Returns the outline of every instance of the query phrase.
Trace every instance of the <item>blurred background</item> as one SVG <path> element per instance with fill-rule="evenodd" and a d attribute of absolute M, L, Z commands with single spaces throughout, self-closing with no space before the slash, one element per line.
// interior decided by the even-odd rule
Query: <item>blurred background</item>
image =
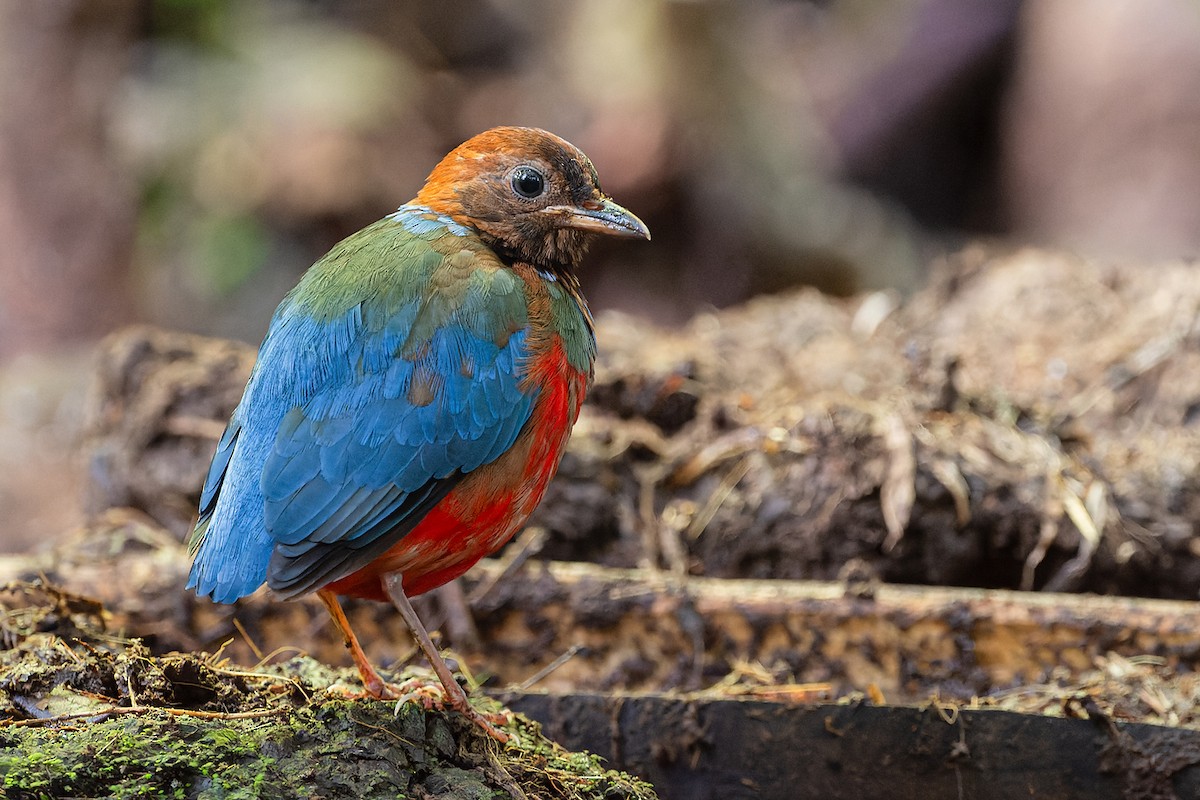
<path fill-rule="evenodd" d="M 1200 6 L 1192 0 L 818 0 L 807 2 L 463 0 L 0 0 L 0 552 L 53 538 L 77 522 L 79 474 L 70 454 L 78 433 L 91 349 L 108 330 L 138 321 L 257 342 L 283 292 L 334 242 L 410 199 L 439 158 L 468 136 L 499 123 L 546 127 L 579 145 L 596 163 L 606 191 L 647 220 L 655 240 L 645 247 L 598 245 L 581 279 L 595 310 L 620 308 L 670 325 L 699 310 L 805 284 L 839 295 L 883 287 L 912 291 L 934 255 L 976 237 L 1067 247 L 1097 258 L 1152 261 L 1193 257 L 1200 242 Z"/>

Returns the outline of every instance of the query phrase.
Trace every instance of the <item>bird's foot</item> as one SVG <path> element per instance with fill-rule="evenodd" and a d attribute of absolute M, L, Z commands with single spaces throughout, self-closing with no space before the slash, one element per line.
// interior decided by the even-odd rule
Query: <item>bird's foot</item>
<path fill-rule="evenodd" d="M 396 703 L 394 713 L 398 714 L 402 705 L 411 702 L 419 703 L 426 710 L 438 709 L 442 711 L 445 707 L 445 695 L 440 686 L 432 684 L 419 678 L 412 678 L 397 687 Z"/>
<path fill-rule="evenodd" d="M 329 686 L 326 691 L 341 698 L 357 700 L 366 699 L 393 700 L 403 696 L 403 690 L 397 685 L 381 681 L 378 683 L 360 687 L 338 682 Z"/>
<path fill-rule="evenodd" d="M 413 678 L 396 688 L 402 692 L 398 697 L 393 713 L 398 714 L 402 705 L 409 702 L 419 703 L 426 710 L 436 709 L 443 710 L 448 706 L 464 716 L 479 727 L 490 737 L 501 743 L 507 743 L 512 737 L 498 728 L 511 721 L 511 715 L 503 712 L 482 712 L 472 706 L 461 688 L 458 693 L 446 692 L 444 688 L 419 678 Z"/>
<path fill-rule="evenodd" d="M 471 705 L 465 693 L 455 683 L 458 692 L 449 691 L 445 692 L 445 701 L 461 714 L 468 718 L 492 738 L 501 743 L 506 743 L 511 739 L 510 735 L 500 730 L 497 726 L 505 725 L 511 721 L 511 715 L 504 712 L 482 712 Z"/>
<path fill-rule="evenodd" d="M 480 728 L 491 738 L 502 744 L 508 743 L 512 737 L 507 733 L 500 730 L 497 726 L 504 725 L 511 721 L 510 715 L 503 713 L 488 713 L 482 712 L 469 705 L 464 709 L 456 709 Z"/>

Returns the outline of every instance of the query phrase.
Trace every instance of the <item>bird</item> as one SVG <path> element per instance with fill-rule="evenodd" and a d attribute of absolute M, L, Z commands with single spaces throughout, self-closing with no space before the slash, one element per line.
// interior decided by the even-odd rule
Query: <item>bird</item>
<path fill-rule="evenodd" d="M 408 599 L 457 578 L 512 537 L 545 495 L 595 373 L 596 332 L 577 274 L 588 243 L 596 234 L 650 240 L 648 226 L 602 191 L 594 165 L 577 147 L 546 130 L 498 126 L 466 140 L 437 164 L 412 202 L 339 242 L 304 274 L 275 310 L 242 397 L 222 433 L 201 491 L 198 518 L 188 543 L 192 562 L 186 587 L 219 603 L 232 603 L 265 585 L 281 600 L 316 592 L 343 637 L 368 696 L 390 700 L 404 697 L 371 666 L 343 611 L 339 596 L 393 603 L 437 675 L 447 704 L 501 742 L 509 737 L 469 703 Z"/>

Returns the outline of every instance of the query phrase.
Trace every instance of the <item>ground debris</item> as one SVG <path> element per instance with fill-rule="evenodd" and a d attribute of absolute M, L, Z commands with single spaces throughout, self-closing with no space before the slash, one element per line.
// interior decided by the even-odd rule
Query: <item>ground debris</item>
<path fill-rule="evenodd" d="M 11 585 L 5 590 L 8 645 L 0 653 L 0 785 L 8 798 L 79 797 L 393 797 L 398 796 L 477 797 L 652 798 L 649 785 L 604 767 L 595 757 L 566 751 L 543 737 L 537 724 L 516 716 L 505 728 L 515 742 L 502 749 L 460 716 L 406 703 L 395 711 L 393 702 L 353 699 L 308 681 L 313 674 L 328 678 L 332 671 L 302 656 L 268 668 L 238 668 L 219 655 L 173 653 L 155 656 L 140 642 L 103 634 L 88 620 L 62 614 L 62 607 L 80 599 L 46 585 Z M 22 593 L 30 604 L 18 610 L 14 601 Z M 93 604 L 94 621 L 103 617 L 98 604 Z"/>
<path fill-rule="evenodd" d="M 1017 688 L 998 691 L 988 697 L 973 699 L 966 707 L 988 707 L 1027 713 L 1084 718 L 1099 714 L 1115 720 L 1200 729 L 1200 675 L 1194 672 L 1180 673 L 1168 666 L 1166 658 L 1148 655 L 1128 657 L 1109 652 L 1095 659 L 1095 668 L 1068 678 L 1064 670 L 1058 670 L 1057 680 L 1049 683 L 1024 685 Z"/>

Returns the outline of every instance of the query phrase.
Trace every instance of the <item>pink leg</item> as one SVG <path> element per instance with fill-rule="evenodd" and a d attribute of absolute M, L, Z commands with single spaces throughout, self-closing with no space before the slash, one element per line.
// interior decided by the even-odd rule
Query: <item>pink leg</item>
<path fill-rule="evenodd" d="M 493 738 L 502 743 L 509 741 L 509 736 L 496 728 L 484 715 L 471 706 L 463 689 L 454 679 L 448 666 L 437 650 L 403 590 L 402 577 L 399 573 L 390 573 L 382 577 L 383 585 L 389 597 L 409 627 L 419 647 L 423 651 L 443 686 L 447 702 L 457 711 L 467 717 Z"/>
<path fill-rule="evenodd" d="M 327 609 L 340 632 L 358 670 L 366 692 L 373 697 L 380 699 L 395 699 L 397 695 L 371 665 L 361 647 L 339 602 L 335 593 L 326 589 L 321 589 L 316 593 Z"/>

